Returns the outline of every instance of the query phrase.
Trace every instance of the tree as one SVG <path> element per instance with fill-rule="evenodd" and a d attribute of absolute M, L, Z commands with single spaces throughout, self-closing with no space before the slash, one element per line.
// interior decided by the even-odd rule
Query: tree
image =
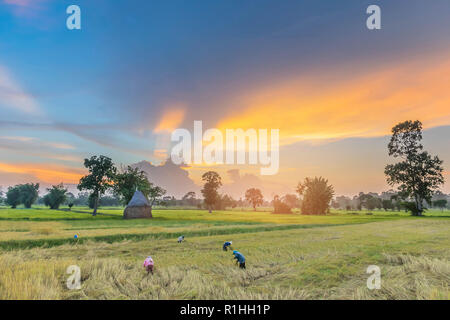
<path fill-rule="evenodd" d="M 18 186 L 13 186 L 15 187 L 8 187 L 8 190 L 6 194 L 6 203 L 14 209 L 21 203 L 20 198 L 20 191 Z"/>
<path fill-rule="evenodd" d="M 369 210 L 372 210 L 377 208 L 380 209 L 383 207 L 383 203 L 381 198 L 378 197 L 378 194 L 369 193 L 367 194 L 360 192 L 358 196 L 359 203 L 364 207 Z"/>
<path fill-rule="evenodd" d="M 47 188 L 48 193 L 44 196 L 44 203 L 45 205 L 50 207 L 50 209 L 55 210 L 59 209 L 60 205 L 64 203 L 65 202 L 67 198 L 66 194 L 67 190 L 62 183 L 61 184 L 52 186 L 52 188 Z"/>
<path fill-rule="evenodd" d="M 447 204 L 447 200 L 445 199 L 439 199 L 441 200 L 437 200 L 433 202 L 433 206 L 441 209 L 442 211 L 445 207 L 446 209 Z"/>
<path fill-rule="evenodd" d="M 431 205 L 432 194 L 444 183 L 442 161 L 436 156 L 432 157 L 428 152 L 424 151 L 421 143 L 422 137 L 422 123 L 419 121 L 405 121 L 392 128 L 392 136 L 388 146 L 389 156 L 402 159 L 399 163 L 387 165 L 384 169 L 388 184 L 392 186 L 398 185 L 399 192 L 412 199 L 415 205 L 411 210 L 413 215 L 422 216 L 424 209 L 424 201 Z"/>
<path fill-rule="evenodd" d="M 187 193 L 182 197 L 182 201 L 184 204 L 184 202 L 188 204 L 186 205 L 194 206 L 196 201 L 196 193 L 192 191 L 191 191 Z"/>
<path fill-rule="evenodd" d="M 148 199 L 151 207 L 154 205 L 157 205 L 162 203 L 163 202 L 162 197 L 166 194 L 166 190 L 158 186 L 153 186 L 153 184 L 150 188 L 148 195 Z"/>
<path fill-rule="evenodd" d="M 303 214 L 320 215 L 326 214 L 329 210 L 329 206 L 334 194 L 334 190 L 332 186 L 328 184 L 328 180 L 321 177 L 315 177 L 314 179 L 306 178 L 303 184 L 299 183 L 297 187 L 297 191 L 299 195 L 303 197 L 301 209 Z"/>
<path fill-rule="evenodd" d="M 76 199 L 75 195 L 73 193 L 69 192 L 67 192 L 66 195 L 66 202 L 69 208 L 69 212 L 71 210 L 75 203 Z"/>
<path fill-rule="evenodd" d="M 290 208 L 295 208 L 299 207 L 299 200 L 295 194 L 286 194 L 286 195 L 282 197 L 282 201 L 288 205 L 289 205 Z"/>
<path fill-rule="evenodd" d="M 133 168 L 129 165 L 126 170 L 122 170 L 122 172 L 117 174 L 114 179 L 114 183 L 113 188 L 114 193 L 120 200 L 123 205 L 127 205 L 131 200 L 136 190 L 140 191 L 148 198 L 152 184 L 149 181 L 145 172 L 137 168 Z"/>
<path fill-rule="evenodd" d="M 18 185 L 18 187 L 20 195 L 20 200 L 19 198 L 20 203 L 24 205 L 27 208 L 31 208 L 32 205 L 38 198 L 39 183 L 34 184 L 32 183 L 26 183 L 28 184 L 24 184 Z"/>
<path fill-rule="evenodd" d="M 383 201 L 382 199 L 382 204 L 383 208 L 385 211 L 392 210 L 394 209 L 394 205 L 392 201 L 393 200 L 388 199 L 384 199 Z"/>
<path fill-rule="evenodd" d="M 262 205 L 264 199 L 260 189 L 255 188 L 251 188 L 246 191 L 245 196 L 246 201 L 250 202 L 251 203 L 254 210 L 255 211 L 256 211 L 256 207 Z"/>
<path fill-rule="evenodd" d="M 79 191 L 86 190 L 90 190 L 92 191 L 91 195 L 93 200 L 93 216 L 97 215 L 96 214 L 99 203 L 99 199 L 106 191 L 112 187 L 114 179 L 116 175 L 117 170 L 110 158 L 100 155 L 102 156 L 93 156 L 89 159 L 84 159 L 84 166 L 89 169 L 89 174 L 81 178 L 78 186 L 77 187 Z"/>
<path fill-rule="evenodd" d="M 222 186 L 221 178 L 217 172 L 209 171 L 202 175 L 202 180 L 205 181 L 204 187 L 201 191 L 204 198 L 204 202 L 210 213 L 211 213 L 213 207 L 219 199 L 218 189 Z"/>
<path fill-rule="evenodd" d="M 275 195 L 273 201 L 272 201 L 274 209 L 274 213 L 277 214 L 288 214 L 292 213 L 291 208 L 287 203 L 283 202 L 283 200 L 277 195 Z"/>
<path fill-rule="evenodd" d="M 89 193 L 87 192 L 80 192 L 77 196 L 74 201 L 74 205 L 79 206 L 89 206 Z"/>

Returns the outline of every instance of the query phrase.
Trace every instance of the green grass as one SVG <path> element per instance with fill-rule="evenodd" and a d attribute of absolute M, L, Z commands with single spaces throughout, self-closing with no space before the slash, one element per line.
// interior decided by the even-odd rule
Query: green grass
<path fill-rule="evenodd" d="M 39 208 L 14 210 L 1 208 L 0 216 L 0 299 L 326 299 L 449 299 L 450 273 L 450 216 L 448 212 L 430 211 L 426 217 L 412 217 L 402 212 L 374 211 L 372 215 L 362 212 L 333 211 L 328 216 L 276 215 L 267 211 L 255 212 L 248 210 L 218 211 L 211 214 L 201 210 L 158 209 L 153 211 L 154 219 L 122 220 L 122 208 L 101 208 L 99 216 L 91 217 L 89 208 L 73 208 L 72 212 Z M 231 254 L 220 249 L 224 240 L 233 240 L 233 245 L 246 256 L 248 269 L 242 272 L 233 265 Z M 82 290 L 70 291 L 65 286 L 66 268 L 74 263 L 82 269 Z M 369 291 L 366 287 L 366 267 L 372 264 L 380 266 L 382 273 L 382 290 Z M 148 255 L 152 255 L 156 264 L 156 275 L 147 277 L 142 271 L 142 261 Z M 176 237 L 183 233 L 188 241 L 181 244 L 176 243 Z M 81 236 L 77 244 L 72 236 L 76 233 Z"/>

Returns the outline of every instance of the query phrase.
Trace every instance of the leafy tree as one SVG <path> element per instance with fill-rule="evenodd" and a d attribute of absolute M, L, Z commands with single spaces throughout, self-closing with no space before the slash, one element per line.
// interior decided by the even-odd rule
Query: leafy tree
<path fill-rule="evenodd" d="M 182 197 L 182 201 L 184 204 L 184 202 L 191 206 L 195 205 L 197 199 L 196 198 L 196 193 L 192 191 L 191 191 L 187 193 Z"/>
<path fill-rule="evenodd" d="M 81 191 L 86 190 L 90 190 L 93 202 L 93 216 L 96 215 L 100 197 L 109 189 L 112 187 L 117 170 L 110 158 L 100 155 L 102 156 L 93 156 L 89 159 L 84 159 L 84 166 L 89 169 L 89 174 L 81 178 L 79 184 L 77 188 Z"/>
<path fill-rule="evenodd" d="M 442 211 L 445 207 L 446 209 L 447 204 L 447 200 L 445 199 L 439 199 L 441 200 L 437 200 L 433 202 L 433 206 L 441 209 Z"/>
<path fill-rule="evenodd" d="M 388 199 L 384 199 L 383 201 L 382 199 L 382 204 L 383 208 L 385 211 L 392 210 L 394 209 L 394 205 L 392 201 L 393 200 Z"/>
<path fill-rule="evenodd" d="M 204 202 L 210 213 L 211 213 L 213 207 L 219 199 L 220 197 L 218 193 L 218 190 L 222 184 L 220 175 L 216 172 L 212 171 L 209 171 L 202 175 L 202 180 L 205 181 L 204 187 L 201 191 L 204 198 Z"/>
<path fill-rule="evenodd" d="M 282 201 L 290 206 L 290 208 L 295 208 L 299 207 L 299 201 L 298 197 L 294 194 L 286 194 L 286 195 L 282 197 Z"/>
<path fill-rule="evenodd" d="M 76 198 L 74 194 L 73 193 L 69 192 L 68 192 L 66 194 L 66 199 L 65 203 L 68 205 L 69 209 L 69 212 L 74 205 L 76 200 Z"/>
<path fill-rule="evenodd" d="M 221 200 L 220 201 L 223 207 L 223 210 L 230 207 L 235 208 L 237 204 L 237 201 L 230 196 L 226 194 L 225 194 L 221 196 Z"/>
<path fill-rule="evenodd" d="M 45 205 L 51 207 L 49 208 L 55 210 L 59 209 L 60 205 L 64 203 L 65 202 L 67 198 L 66 194 L 67 190 L 62 183 L 61 184 L 52 186 L 52 188 L 47 188 L 48 193 L 44 196 L 44 203 Z"/>
<path fill-rule="evenodd" d="M 121 202 L 117 197 L 109 195 L 105 195 L 107 196 L 102 196 L 99 201 L 99 207 L 102 206 L 111 206 L 113 207 L 122 205 L 121 204 Z"/>
<path fill-rule="evenodd" d="M 260 189 L 255 188 L 251 188 L 246 191 L 245 196 L 246 201 L 250 202 L 251 203 L 254 210 L 255 211 L 256 211 L 256 207 L 262 205 L 264 199 Z"/>
<path fill-rule="evenodd" d="M 89 206 L 89 193 L 87 192 L 80 192 L 74 200 L 74 205 L 79 206 Z"/>
<path fill-rule="evenodd" d="M 88 200 L 88 205 L 90 209 L 94 209 L 96 205 L 96 198 L 94 194 L 92 192 L 90 195 L 89 193 Z M 97 208 L 101 206 L 100 198 L 99 200 L 98 198 L 97 204 Z"/>
<path fill-rule="evenodd" d="M 15 187 L 8 187 L 8 190 L 6 194 L 6 203 L 14 209 L 21 203 L 21 197 L 20 190 L 18 186 L 13 186 Z"/>
<path fill-rule="evenodd" d="M 334 194 L 334 190 L 332 186 L 328 184 L 328 180 L 321 177 L 315 177 L 314 179 L 306 178 L 303 184 L 299 183 L 297 188 L 297 192 L 303 197 L 301 209 L 303 214 L 320 215 L 326 214 L 329 210 L 329 206 Z"/>
<path fill-rule="evenodd" d="M 383 207 L 382 200 L 377 196 L 372 195 L 374 194 L 365 194 L 361 192 L 360 192 L 358 196 L 359 203 L 364 207 L 369 210 L 372 210 L 377 208 L 380 209 Z"/>
<path fill-rule="evenodd" d="M 161 204 L 163 203 L 163 197 L 166 193 L 166 190 L 158 186 L 153 186 L 153 184 L 150 188 L 148 195 L 148 199 L 150 204 L 150 206 Z"/>
<path fill-rule="evenodd" d="M 388 146 L 389 155 L 402 160 L 399 163 L 387 165 L 384 169 L 388 184 L 392 186 L 398 185 L 399 191 L 406 196 L 414 200 L 415 207 L 410 208 L 413 215 L 422 216 L 424 209 L 424 201 L 431 205 L 432 194 L 444 183 L 442 161 L 436 156 L 432 157 L 428 152 L 424 151 L 421 143 L 422 137 L 422 123 L 419 121 L 406 121 L 396 125 L 392 130 L 392 136 Z"/>
<path fill-rule="evenodd" d="M 220 194 L 216 202 L 213 207 L 214 207 L 215 210 L 225 210 L 226 208 L 233 207 L 233 209 L 236 205 L 236 200 L 235 200 L 230 196 L 226 194 L 222 194 L 221 196 Z"/>
<path fill-rule="evenodd" d="M 131 200 L 136 190 L 140 191 L 147 197 L 149 196 L 151 185 L 149 181 L 145 172 L 137 168 L 133 168 L 129 165 L 126 170 L 124 170 L 120 173 L 116 174 L 114 181 L 113 189 L 114 193 L 120 200 L 123 205 L 127 205 Z"/>
<path fill-rule="evenodd" d="M 378 198 L 370 195 L 369 196 L 366 200 L 365 204 L 367 209 L 369 210 L 373 210 L 377 208 L 380 209 L 381 209 L 382 205 L 382 203 L 381 199 Z"/>
<path fill-rule="evenodd" d="M 288 204 L 282 201 L 278 195 L 275 195 L 273 200 L 272 202 L 274 209 L 274 213 L 277 214 L 288 214 L 292 213 L 291 208 Z"/>
<path fill-rule="evenodd" d="M 39 183 L 34 184 L 33 183 L 29 183 L 25 184 L 17 185 L 20 193 L 20 197 L 19 200 L 21 204 L 22 204 L 27 208 L 31 208 L 32 205 L 38 198 Z"/>

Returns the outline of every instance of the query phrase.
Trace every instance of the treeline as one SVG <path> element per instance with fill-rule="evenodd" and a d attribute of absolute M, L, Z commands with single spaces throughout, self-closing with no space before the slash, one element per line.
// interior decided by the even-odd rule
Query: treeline
<path fill-rule="evenodd" d="M 332 202 L 331 205 L 334 209 L 349 210 L 372 210 L 399 211 L 403 210 L 408 212 L 414 204 L 400 193 L 390 190 L 380 194 L 371 192 L 372 193 L 365 193 L 361 192 L 353 197 L 341 196 L 336 197 Z M 443 193 L 439 191 L 433 194 L 430 204 L 425 203 L 424 208 L 435 208 L 443 210 L 449 207 L 450 195 L 443 194 Z"/>
<path fill-rule="evenodd" d="M 290 213 L 293 208 L 300 207 L 302 214 L 322 215 L 328 213 L 331 206 L 337 209 L 358 210 L 367 209 L 402 210 L 409 211 L 414 215 L 420 216 L 429 207 L 446 208 L 450 199 L 438 190 L 444 183 L 442 160 L 429 154 L 422 145 L 422 123 L 418 121 L 405 121 L 392 127 L 392 136 L 388 146 L 388 154 L 399 161 L 385 166 L 386 181 L 391 186 L 397 186 L 399 190 L 384 192 L 380 195 L 373 193 L 362 193 L 352 198 L 341 196 L 333 200 L 334 190 L 323 177 L 307 178 L 296 186 L 296 194 L 288 194 L 281 197 L 276 194 L 270 204 L 274 209 L 274 213 Z M 81 193 L 76 197 L 67 192 L 62 184 L 47 189 L 47 193 L 40 201 L 54 210 L 67 201 L 69 206 L 89 204 L 95 216 L 99 205 L 107 205 L 128 204 L 136 190 L 141 191 L 148 200 L 150 205 L 184 205 L 211 210 L 222 210 L 229 207 L 233 208 L 250 204 L 254 209 L 265 204 L 261 190 L 251 187 L 245 192 L 244 199 L 235 200 L 228 195 L 218 193 L 222 183 L 220 175 L 212 170 L 202 175 L 203 187 L 201 191 L 203 199 L 197 199 L 195 192 L 189 192 L 180 200 L 170 197 L 165 197 L 166 191 L 160 187 L 150 183 L 145 172 L 129 167 L 118 170 L 110 158 L 103 156 L 94 156 L 85 160 L 84 165 L 90 173 L 81 178 L 77 188 Z M 5 202 L 14 209 L 21 203 L 29 209 L 38 198 L 39 184 L 28 183 L 8 188 Z"/>

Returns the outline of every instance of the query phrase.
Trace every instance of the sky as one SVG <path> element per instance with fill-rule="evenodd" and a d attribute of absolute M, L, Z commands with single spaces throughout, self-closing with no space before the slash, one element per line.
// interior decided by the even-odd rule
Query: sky
<path fill-rule="evenodd" d="M 450 2 L 446 0 L 348 1 L 314 0 L 309 1 L 241 0 L 150 1 L 124 0 L 0 0 L 0 187 L 33 181 L 46 185 L 58 183 L 75 184 L 85 172 L 83 158 L 101 154 L 111 157 L 119 166 L 146 161 L 162 165 L 170 152 L 170 133 L 177 128 L 192 129 L 194 120 L 202 120 L 204 128 L 235 129 L 259 128 L 280 130 L 280 169 L 277 175 L 259 176 L 259 166 L 193 165 L 184 169 L 195 183 L 199 184 L 201 175 L 208 170 L 217 170 L 223 177 L 226 190 L 238 189 L 236 183 L 259 185 L 268 197 L 276 193 L 293 193 L 298 182 L 309 176 L 325 176 L 334 187 L 337 194 L 351 195 L 360 192 L 378 192 L 388 189 L 383 171 L 386 164 L 392 161 L 386 154 L 390 130 L 398 122 L 418 119 L 424 123 L 424 148 L 443 159 L 447 178 L 449 173 L 450 108 Z M 372 3 L 381 7 L 382 30 L 368 30 L 366 9 Z M 82 30 L 68 30 L 66 8 L 74 3 L 81 8 Z M 449 194 L 450 188 L 447 183 L 442 189 Z"/>

